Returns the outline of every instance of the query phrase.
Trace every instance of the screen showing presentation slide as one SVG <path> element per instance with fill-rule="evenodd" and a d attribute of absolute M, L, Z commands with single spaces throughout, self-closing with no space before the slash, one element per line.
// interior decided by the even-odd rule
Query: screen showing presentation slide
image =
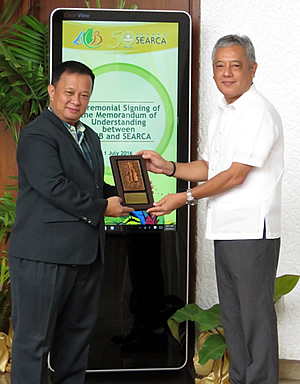
<path fill-rule="evenodd" d="M 105 164 L 105 181 L 110 184 L 114 184 L 110 160 L 110 156 L 131 156 L 142 150 L 154 150 L 168 160 L 177 161 L 188 161 L 190 78 L 190 54 L 189 50 L 190 30 L 190 17 L 184 12 L 177 12 L 122 10 L 68 9 L 60 8 L 53 12 L 50 19 L 51 37 L 51 69 L 61 61 L 76 60 L 84 63 L 92 69 L 95 76 L 94 89 L 87 109 L 81 120 L 95 131 L 99 136 Z M 141 210 L 136 210 L 128 216 L 115 218 L 105 217 L 106 230 L 110 232 L 131 230 L 176 231 L 178 224 L 176 210 L 168 215 L 158 217 Z M 148 172 L 153 188 L 153 199 L 158 202 L 163 196 L 180 191 L 180 184 L 175 178 Z"/>

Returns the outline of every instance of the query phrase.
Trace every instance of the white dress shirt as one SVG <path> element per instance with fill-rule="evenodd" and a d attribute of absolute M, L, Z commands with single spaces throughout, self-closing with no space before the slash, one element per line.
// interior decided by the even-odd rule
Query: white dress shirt
<path fill-rule="evenodd" d="M 283 151 L 283 132 L 280 116 L 270 102 L 256 90 L 253 84 L 250 89 L 232 104 L 227 104 L 224 97 L 210 123 L 208 133 L 208 140 L 203 155 L 203 159 L 209 162 L 209 179 L 228 168 L 235 162 L 253 166 L 244 183 L 218 195 L 208 198 L 207 203 L 207 217 L 206 238 L 214 240 L 257 239 L 263 238 L 264 222 L 266 226 L 266 238 L 280 238 L 281 206 L 281 185 L 284 166 Z"/>

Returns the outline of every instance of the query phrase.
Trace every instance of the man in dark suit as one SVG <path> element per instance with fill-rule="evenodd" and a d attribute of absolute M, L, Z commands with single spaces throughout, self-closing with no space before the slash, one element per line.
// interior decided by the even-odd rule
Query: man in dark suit
<path fill-rule="evenodd" d="M 104 165 L 99 138 L 93 130 L 79 121 L 86 110 L 93 89 L 94 75 L 89 68 L 79 62 L 69 61 L 61 64 L 53 71 L 52 83 L 48 88 L 50 103 L 37 118 L 23 130 L 18 144 L 17 157 L 19 173 L 19 187 L 16 218 L 10 241 L 9 257 L 12 297 L 12 321 L 14 331 L 11 380 L 11 384 L 48 384 L 47 358 L 50 351 L 51 366 L 54 370 L 53 384 L 84 384 L 91 334 L 97 315 L 104 256 L 104 216 L 127 216 L 133 209 L 121 206 L 121 199 L 116 195 L 115 188 L 104 182 Z"/>

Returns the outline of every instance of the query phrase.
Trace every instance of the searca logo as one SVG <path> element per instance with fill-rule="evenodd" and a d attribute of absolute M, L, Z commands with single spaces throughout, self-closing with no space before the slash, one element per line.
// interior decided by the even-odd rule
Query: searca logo
<path fill-rule="evenodd" d="M 99 30 L 94 30 L 94 27 L 87 29 L 84 33 L 83 29 L 72 43 L 78 45 L 83 45 L 91 49 L 95 49 L 101 46 L 103 38 L 102 37 Z"/>

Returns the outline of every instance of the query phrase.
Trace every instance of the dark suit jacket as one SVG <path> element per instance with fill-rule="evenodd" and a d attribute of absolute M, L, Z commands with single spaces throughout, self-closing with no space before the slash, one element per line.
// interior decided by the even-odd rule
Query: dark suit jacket
<path fill-rule="evenodd" d="M 85 136 L 91 149 L 94 171 L 90 168 L 77 144 L 60 119 L 47 109 L 43 109 L 42 115 L 38 117 L 23 130 L 20 136 L 17 152 L 19 188 L 17 203 L 16 219 L 11 235 L 9 253 L 12 256 L 32 260 L 63 264 L 90 264 L 95 260 L 99 247 L 103 261 L 104 254 L 104 212 L 107 206 L 107 197 L 116 195 L 115 188 L 103 182 L 104 165 L 99 138 L 91 128 L 86 127 Z"/>

